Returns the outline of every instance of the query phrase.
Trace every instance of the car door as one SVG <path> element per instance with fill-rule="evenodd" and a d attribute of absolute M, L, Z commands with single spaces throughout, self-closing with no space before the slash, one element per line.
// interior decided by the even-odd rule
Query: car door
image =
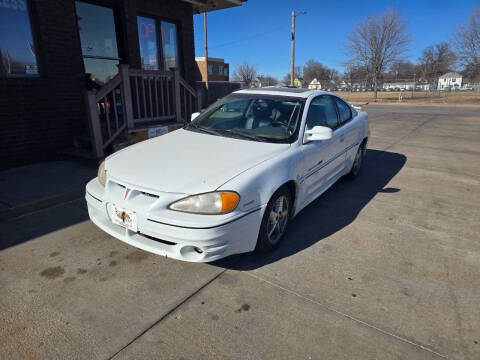
<path fill-rule="evenodd" d="M 333 132 L 332 138 L 328 140 L 308 142 L 302 145 L 302 156 L 303 154 L 302 167 L 303 173 L 301 179 L 301 184 L 303 192 L 303 197 L 306 203 L 310 202 L 318 196 L 335 181 L 337 175 L 343 171 L 344 165 L 344 154 L 342 154 L 344 138 L 342 129 L 336 130 L 339 124 L 337 110 L 335 101 L 331 95 L 321 95 L 312 100 L 309 107 L 306 120 L 305 130 L 309 130 L 316 126 L 326 126 L 332 128 Z"/>
<path fill-rule="evenodd" d="M 355 120 L 356 112 L 353 112 L 350 106 L 340 98 L 336 97 L 335 96 L 335 100 L 339 117 L 339 124 L 337 130 L 342 135 L 344 140 L 343 142 L 345 154 L 346 165 L 347 167 L 352 163 L 357 151 L 357 145 L 359 145 L 361 141 L 360 137 L 361 133 L 361 124 Z"/>

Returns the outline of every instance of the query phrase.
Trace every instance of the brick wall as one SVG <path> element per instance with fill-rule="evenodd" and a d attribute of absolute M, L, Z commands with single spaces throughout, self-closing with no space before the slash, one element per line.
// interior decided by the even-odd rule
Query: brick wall
<path fill-rule="evenodd" d="M 83 126 L 84 112 L 81 91 L 84 80 L 82 59 L 77 54 L 81 51 L 75 24 L 74 1 L 50 1 L 30 0 L 33 36 L 39 53 L 40 76 L 23 78 L 0 78 L 0 167 L 5 168 L 57 157 L 57 150 L 71 145 L 73 134 Z"/>
<path fill-rule="evenodd" d="M 72 146 L 74 135 L 87 131 L 86 116 L 84 107 L 83 92 L 85 88 L 85 78 L 80 43 L 77 30 L 75 11 L 75 2 L 71 0 L 30 0 L 32 27 L 34 38 L 38 51 L 39 77 L 15 78 L 0 78 L 0 169 L 41 161 L 57 159 L 59 150 Z M 124 62 L 135 68 L 140 67 L 136 17 L 139 12 L 178 21 L 181 32 L 181 42 L 184 64 L 184 76 L 189 83 L 194 84 L 195 69 L 192 6 L 186 2 L 175 0 L 105 0 L 105 5 L 113 5 L 117 11 L 120 28 L 117 35 L 122 46 Z"/>

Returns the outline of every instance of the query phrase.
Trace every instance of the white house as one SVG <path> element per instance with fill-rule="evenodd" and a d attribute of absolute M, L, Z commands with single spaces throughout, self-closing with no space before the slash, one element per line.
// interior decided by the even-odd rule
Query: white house
<path fill-rule="evenodd" d="M 315 78 L 309 83 L 308 88 L 308 89 L 317 90 L 323 89 L 322 88 L 322 86 L 320 82 Z"/>
<path fill-rule="evenodd" d="M 458 73 L 454 72 L 449 72 L 439 77 L 438 84 L 438 90 L 445 90 L 449 89 L 454 91 L 460 89 L 462 85 L 462 75 Z"/>

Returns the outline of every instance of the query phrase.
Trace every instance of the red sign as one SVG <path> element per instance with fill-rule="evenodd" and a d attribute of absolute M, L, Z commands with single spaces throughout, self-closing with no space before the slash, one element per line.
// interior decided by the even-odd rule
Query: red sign
<path fill-rule="evenodd" d="M 153 35 L 155 35 L 155 31 L 154 24 L 150 23 L 141 22 L 139 27 L 140 31 L 140 37 L 143 38 L 149 39 Z"/>

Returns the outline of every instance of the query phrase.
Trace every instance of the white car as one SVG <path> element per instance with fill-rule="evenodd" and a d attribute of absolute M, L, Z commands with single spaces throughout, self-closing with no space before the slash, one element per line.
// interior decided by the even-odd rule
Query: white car
<path fill-rule="evenodd" d="M 110 155 L 100 166 L 98 176 L 87 184 L 86 197 L 90 219 L 104 231 L 126 243 L 150 252 L 181 260 L 200 262 L 210 262 L 232 254 L 254 251 L 267 252 L 276 247 L 284 235 L 290 220 L 344 175 L 354 178 L 359 173 L 369 136 L 368 115 L 332 94 L 318 90 L 279 88 L 238 91 L 216 102 L 200 114 L 192 114 L 192 121 L 182 129 L 134 145 Z"/>

